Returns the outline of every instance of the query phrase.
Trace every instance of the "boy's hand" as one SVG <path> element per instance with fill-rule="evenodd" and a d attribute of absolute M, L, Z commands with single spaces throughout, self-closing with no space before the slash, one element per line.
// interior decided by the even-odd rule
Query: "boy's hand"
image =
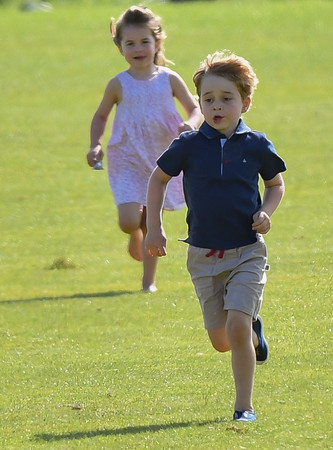
<path fill-rule="evenodd" d="M 145 247 L 147 252 L 149 256 L 159 256 L 157 257 L 165 256 L 167 252 L 166 251 L 166 239 L 165 235 L 163 231 L 157 233 L 149 232 L 148 232 L 145 238 Z"/>
<path fill-rule="evenodd" d="M 102 161 L 104 154 L 102 150 L 102 148 L 100 144 L 99 144 L 90 149 L 86 156 L 87 156 L 87 161 L 89 166 L 93 167 L 96 163 L 98 161 Z"/>
<path fill-rule="evenodd" d="M 253 220 L 252 229 L 257 232 L 262 234 L 266 234 L 270 229 L 271 227 L 271 222 L 270 218 L 266 212 L 263 211 L 259 211 L 253 215 Z"/>

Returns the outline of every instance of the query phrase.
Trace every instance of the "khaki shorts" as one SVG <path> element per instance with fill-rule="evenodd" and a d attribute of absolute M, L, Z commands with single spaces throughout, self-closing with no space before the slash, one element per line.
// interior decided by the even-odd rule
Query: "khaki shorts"
<path fill-rule="evenodd" d="M 192 279 L 202 310 L 205 328 L 211 330 L 225 326 L 226 310 L 235 310 L 243 312 L 256 319 L 262 305 L 263 293 L 266 280 L 266 275 L 265 271 L 269 269 L 267 262 L 267 252 L 263 237 L 259 234 L 257 243 L 233 249 L 225 250 L 222 259 L 219 250 L 212 256 L 207 257 L 208 249 L 189 246 L 188 251 L 187 267 Z"/>

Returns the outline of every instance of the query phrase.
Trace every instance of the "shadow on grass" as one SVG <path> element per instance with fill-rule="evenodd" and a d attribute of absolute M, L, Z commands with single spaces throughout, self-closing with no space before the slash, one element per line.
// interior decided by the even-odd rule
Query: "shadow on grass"
<path fill-rule="evenodd" d="M 204 426 L 226 422 L 227 419 L 216 418 L 211 420 L 195 422 L 190 421 L 188 422 L 174 422 L 167 424 L 161 424 L 142 426 L 130 426 L 122 428 L 87 431 L 74 432 L 62 434 L 57 434 L 47 433 L 37 434 L 33 437 L 38 440 L 49 441 L 55 441 L 90 438 L 101 436 L 115 436 L 133 434 L 131 435 L 150 432 L 158 432 L 164 430 L 182 428 Z"/>
<path fill-rule="evenodd" d="M 95 293 L 79 293 L 67 296 L 51 297 L 41 297 L 22 299 L 12 299 L 1 301 L 0 300 L 0 304 L 22 303 L 35 302 L 40 302 L 55 301 L 75 299 L 96 298 L 119 297 L 117 296 L 126 295 L 136 294 L 142 291 L 132 291 L 120 290 L 118 291 L 111 291 Z"/>

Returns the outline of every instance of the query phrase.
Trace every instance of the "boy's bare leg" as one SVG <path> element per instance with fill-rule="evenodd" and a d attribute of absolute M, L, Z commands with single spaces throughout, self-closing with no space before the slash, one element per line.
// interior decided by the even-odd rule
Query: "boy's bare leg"
<path fill-rule="evenodd" d="M 227 317 L 227 311 L 224 311 L 223 315 L 223 319 L 224 325 L 221 327 L 216 329 L 210 330 L 208 330 L 208 335 L 214 348 L 218 351 L 221 352 L 226 352 L 230 350 L 230 346 L 227 338 L 225 325 Z"/>
<path fill-rule="evenodd" d="M 254 349 L 258 342 L 257 336 L 252 331 L 252 317 L 244 313 L 234 310 L 224 311 L 225 325 L 217 329 L 207 331 L 213 346 L 217 350 L 221 352 L 232 351 L 232 366 L 236 391 L 235 410 L 239 411 L 248 410 L 253 410 L 252 399 L 254 376 L 256 364 L 255 351 Z"/>
<path fill-rule="evenodd" d="M 226 333 L 232 354 L 232 366 L 234 377 L 236 391 L 235 410 L 240 411 L 247 410 L 253 412 L 252 397 L 256 359 L 254 346 L 252 338 L 252 318 L 251 316 L 236 310 L 229 310 L 226 325 Z"/>

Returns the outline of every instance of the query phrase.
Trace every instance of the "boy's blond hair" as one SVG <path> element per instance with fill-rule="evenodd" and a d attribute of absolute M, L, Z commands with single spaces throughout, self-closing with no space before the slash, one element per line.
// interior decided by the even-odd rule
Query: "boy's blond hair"
<path fill-rule="evenodd" d="M 200 98 L 202 80 L 205 75 L 209 74 L 223 77 L 235 83 L 243 101 L 247 98 L 252 98 L 253 93 L 259 81 L 250 63 L 245 59 L 232 53 L 228 49 L 221 52 L 215 52 L 213 55 L 209 54 L 203 62 L 202 61 L 199 68 L 195 73 L 193 77 L 193 81 L 196 87 L 197 93 Z"/>

